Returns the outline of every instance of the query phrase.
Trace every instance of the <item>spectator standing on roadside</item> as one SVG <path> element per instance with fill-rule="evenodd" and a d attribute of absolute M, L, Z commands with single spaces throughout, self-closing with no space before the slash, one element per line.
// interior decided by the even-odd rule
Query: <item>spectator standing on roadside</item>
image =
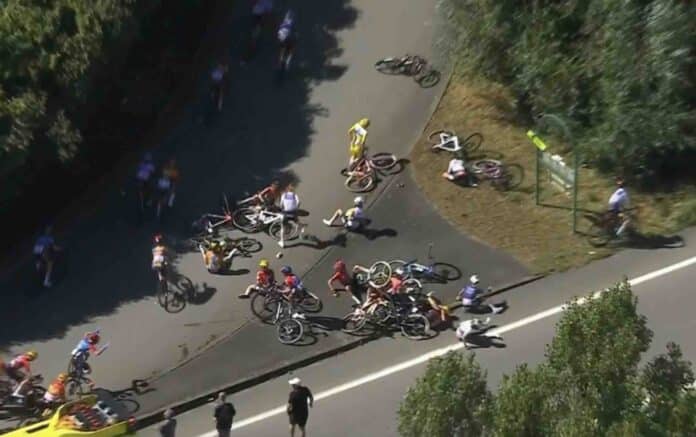
<path fill-rule="evenodd" d="M 166 409 L 163 415 L 165 420 L 159 427 L 158 430 L 161 437 L 175 437 L 176 428 L 177 422 L 174 418 L 174 411 L 171 409 Z"/>
<path fill-rule="evenodd" d="M 292 389 L 290 393 L 286 410 L 289 417 L 290 427 L 290 436 L 294 437 L 295 433 L 295 426 L 299 427 L 302 437 L 306 437 L 306 425 L 308 418 L 309 408 L 313 406 L 314 399 L 310 390 L 301 384 L 301 379 L 296 377 L 289 380 Z"/>
<path fill-rule="evenodd" d="M 233 405 L 226 400 L 226 396 L 224 392 L 220 392 L 217 399 L 217 404 L 214 411 L 214 416 L 216 424 L 216 428 L 219 437 L 229 437 L 230 435 L 231 429 L 236 411 Z"/>

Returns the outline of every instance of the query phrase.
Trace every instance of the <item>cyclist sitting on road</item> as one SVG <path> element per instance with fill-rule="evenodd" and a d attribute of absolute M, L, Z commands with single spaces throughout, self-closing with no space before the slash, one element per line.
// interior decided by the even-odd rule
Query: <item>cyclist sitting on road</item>
<path fill-rule="evenodd" d="M 200 252 L 203 258 L 206 269 L 211 273 L 218 273 L 222 270 L 223 266 L 223 247 L 215 241 L 214 241 L 209 244 L 207 249 L 205 249 L 202 244 L 198 246 Z"/>
<path fill-rule="evenodd" d="M 57 377 L 51 383 L 48 387 L 44 395 L 43 400 L 47 408 L 54 409 L 66 402 L 65 388 L 65 384 L 68 379 L 68 375 L 65 373 L 59 373 Z"/>
<path fill-rule="evenodd" d="M 620 236 L 625 230 L 629 223 L 629 220 L 624 211 L 629 208 L 629 197 L 627 192 L 624 187 L 624 179 L 617 176 L 616 181 L 617 188 L 611 196 L 609 200 L 609 212 L 613 215 L 613 219 L 617 226 L 616 236 Z"/>
<path fill-rule="evenodd" d="M 280 197 L 280 204 L 282 212 L 285 214 L 293 216 L 296 215 L 298 209 L 300 204 L 300 199 L 294 191 L 294 187 L 291 183 L 285 190 Z"/>
<path fill-rule="evenodd" d="M 36 261 L 36 268 L 38 272 L 41 268 L 43 263 L 45 263 L 46 269 L 43 284 L 47 288 L 52 286 L 51 280 L 51 276 L 53 269 L 55 254 L 60 248 L 56 245 L 55 240 L 52 234 L 52 226 L 48 225 L 45 229 L 44 234 L 40 236 L 34 244 L 33 251 Z"/>
<path fill-rule="evenodd" d="M 283 286 L 280 291 L 292 303 L 304 290 L 304 286 L 301 280 L 298 276 L 293 273 L 291 267 L 287 266 L 283 266 L 281 269 L 281 273 L 282 273 L 284 277 L 283 282 Z"/>
<path fill-rule="evenodd" d="M 427 301 L 431 309 L 435 311 L 439 316 L 441 322 L 445 323 L 449 321 L 450 317 L 449 308 L 445 305 L 443 305 L 439 299 L 435 296 L 433 291 L 429 291 L 426 295 Z"/>
<path fill-rule="evenodd" d="M 8 362 L 4 364 L 4 370 L 6 375 L 16 383 L 18 384 L 31 376 L 31 368 L 30 363 L 35 360 L 38 356 L 37 352 L 33 351 L 27 352 L 17 356 Z"/>
<path fill-rule="evenodd" d="M 492 313 L 496 314 L 501 312 L 504 308 L 501 306 L 490 304 L 482 304 L 479 296 L 483 293 L 482 289 L 478 287 L 479 279 L 477 275 L 472 275 L 470 278 L 470 284 L 465 287 L 459 292 L 458 296 L 461 300 L 463 306 L 468 310 L 479 311 L 482 306 L 489 308 Z"/>
<path fill-rule="evenodd" d="M 280 48 L 278 63 L 278 69 L 288 69 L 293 55 L 296 41 L 296 35 L 294 31 L 294 14 L 292 10 L 288 10 L 285 15 L 278 29 L 277 36 L 279 42 Z"/>
<path fill-rule="evenodd" d="M 459 151 L 454 158 L 449 162 L 447 171 L 442 174 L 443 177 L 451 181 L 456 181 L 463 180 L 465 184 L 469 186 L 476 187 L 477 185 L 474 181 L 470 172 L 466 167 L 465 162 L 463 158 L 463 154 Z"/>
<path fill-rule="evenodd" d="M 360 160 L 364 156 L 367 133 L 367 128 L 371 122 L 366 118 L 362 118 L 350 128 L 348 132 L 349 138 L 349 170 L 353 170 L 353 165 Z"/>
<path fill-rule="evenodd" d="M 257 271 L 255 284 L 252 284 L 247 287 L 246 291 L 238 296 L 240 298 L 249 298 L 252 292 L 265 291 L 275 284 L 274 272 L 270 267 L 267 259 L 261 259 L 259 262 L 259 270 Z"/>
<path fill-rule="evenodd" d="M 328 226 L 334 226 L 336 221 L 340 218 L 343 226 L 347 229 L 352 231 L 359 230 L 364 224 L 366 219 L 363 208 L 364 204 L 364 199 L 360 196 L 354 197 L 354 207 L 349 209 L 344 213 L 341 209 L 337 209 L 331 217 L 330 219 L 323 219 L 324 224 Z"/>
<path fill-rule="evenodd" d="M 341 259 L 337 259 L 333 266 L 333 275 L 329 278 L 327 283 L 329 288 L 332 292 L 335 297 L 339 296 L 338 289 L 333 286 L 334 282 L 338 281 L 341 285 L 346 291 L 351 292 L 352 283 L 354 282 L 348 273 L 345 262 Z"/>

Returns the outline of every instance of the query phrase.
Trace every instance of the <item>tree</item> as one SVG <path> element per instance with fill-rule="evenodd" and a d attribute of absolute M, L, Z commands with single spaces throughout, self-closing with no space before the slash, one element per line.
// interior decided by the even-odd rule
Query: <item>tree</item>
<path fill-rule="evenodd" d="M 556 327 L 556 335 L 547 348 L 544 362 L 534 369 L 522 364 L 510 376 L 504 376 L 496 395 L 485 394 L 485 377 L 470 354 L 466 360 L 453 354 L 444 362 L 429 365 L 425 375 L 410 390 L 399 411 L 400 431 L 404 436 L 429 435 L 436 436 L 467 435 L 454 430 L 472 430 L 481 435 L 493 435 L 503 437 L 529 437 L 543 435 L 566 436 L 669 436 L 692 435 L 696 429 L 696 394 L 693 389 L 694 375 L 690 362 L 684 360 L 678 346 L 672 343 L 667 345 L 667 353 L 655 357 L 640 371 L 641 354 L 648 350 L 652 336 L 644 316 L 638 313 L 637 300 L 625 280 L 596 297 L 591 296 L 569 303 Z M 491 408 L 491 414 L 473 414 L 476 405 L 470 402 L 477 397 L 481 397 L 480 405 Z M 469 388 L 471 398 L 458 394 L 463 387 L 472 386 L 484 389 Z M 454 387 L 449 397 L 444 391 L 448 387 Z M 439 414 L 432 409 L 442 408 Z"/>
<path fill-rule="evenodd" d="M 489 422 L 488 412 L 490 407 L 491 395 L 486 386 L 486 374 L 474 359 L 473 353 L 466 356 L 460 353 L 450 352 L 444 356 L 430 361 L 424 374 L 409 390 L 398 411 L 400 434 L 406 437 L 437 436 L 482 436 Z"/>

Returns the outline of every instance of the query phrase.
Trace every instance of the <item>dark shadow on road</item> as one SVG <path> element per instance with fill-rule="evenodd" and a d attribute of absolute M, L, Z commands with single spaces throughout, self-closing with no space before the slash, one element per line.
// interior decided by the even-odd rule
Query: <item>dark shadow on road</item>
<path fill-rule="evenodd" d="M 383 237 L 395 237 L 399 234 L 397 231 L 391 228 L 375 229 L 365 228 L 352 232 L 363 236 L 369 240 L 374 240 Z"/>
<path fill-rule="evenodd" d="M 292 70 L 281 87 L 273 86 L 274 69 L 277 53 L 274 29 L 264 29 L 256 58 L 244 66 L 238 64 L 250 27 L 250 10 L 248 2 L 239 2 L 229 20 L 221 20 L 218 28 L 210 29 L 218 46 L 208 49 L 211 64 L 222 55 L 229 56 L 231 86 L 222 110 L 208 126 L 197 123 L 197 115 L 209 104 L 207 72 L 200 78 L 195 100 L 173 124 L 165 137 L 152 152 L 158 164 L 175 155 L 181 174 L 175 203 L 162 224 L 156 222 L 149 211 L 142 224 L 138 224 L 133 170 L 126 181 L 114 181 L 104 184 L 109 191 L 86 206 L 59 243 L 70 253 L 65 276 L 57 275 L 54 289 L 33 289 L 37 277 L 29 263 L 16 270 L 11 276 L 0 278 L 3 300 L 0 311 L 3 328 L 0 332 L 0 352 L 7 351 L 12 345 L 32 341 L 42 341 L 63 336 L 71 327 L 115 312 L 124 304 L 154 297 L 158 283 L 150 267 L 152 236 L 157 232 L 178 240 L 186 239 L 190 224 L 204 212 L 217 211 L 220 192 L 229 192 L 236 197 L 245 192 L 254 192 L 278 176 L 292 163 L 306 156 L 311 140 L 315 118 L 328 116 L 327 109 L 310 102 L 313 87 L 327 81 L 335 81 L 345 73 L 347 66 L 333 65 L 342 52 L 337 33 L 353 26 L 359 14 L 348 0 L 324 0 L 315 2 L 300 2 L 293 5 L 299 19 L 296 24 L 300 37 Z M 195 290 L 189 303 L 200 305 L 214 301 L 214 290 L 190 280 L 187 290 Z M 302 182 L 295 177 L 287 179 L 297 185 L 298 193 L 302 197 Z M 317 247 L 328 247 L 328 242 Z"/>

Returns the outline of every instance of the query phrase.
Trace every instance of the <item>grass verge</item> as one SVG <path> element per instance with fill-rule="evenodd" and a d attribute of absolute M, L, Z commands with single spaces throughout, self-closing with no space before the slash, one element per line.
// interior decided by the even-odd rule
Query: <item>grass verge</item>
<path fill-rule="evenodd" d="M 590 224 L 582 212 L 602 211 L 614 188 L 612 178 L 598 173 L 591 168 L 581 167 L 579 171 L 578 207 L 581 211 L 578 215 L 578 234 L 572 234 L 571 198 L 549 182 L 546 175 L 541 176 L 541 206 L 535 205 L 535 148 L 525 134 L 529 126 L 520 120 L 511 94 L 502 86 L 480 79 L 467 79 L 455 77 L 450 83 L 437 109 L 411 155 L 416 181 L 441 214 L 457 228 L 479 240 L 508 252 L 535 272 L 541 273 L 565 270 L 611 254 L 618 246 L 593 248 L 582 233 Z M 427 136 L 430 132 L 442 128 L 453 130 L 462 138 L 474 132 L 482 133 L 484 140 L 481 149 L 468 159 L 491 158 L 521 166 L 524 170 L 524 179 L 520 186 L 510 192 L 500 192 L 483 183 L 477 188 L 464 188 L 444 180 L 441 176 L 452 156 L 446 152 L 432 153 Z M 668 193 L 638 193 L 628 187 L 633 205 L 638 207 L 638 229 L 642 238 L 623 244 L 648 248 L 663 247 L 675 241 L 665 236 L 696 223 L 696 188 L 683 187 Z M 562 145 L 550 140 L 552 153 L 560 152 Z"/>

